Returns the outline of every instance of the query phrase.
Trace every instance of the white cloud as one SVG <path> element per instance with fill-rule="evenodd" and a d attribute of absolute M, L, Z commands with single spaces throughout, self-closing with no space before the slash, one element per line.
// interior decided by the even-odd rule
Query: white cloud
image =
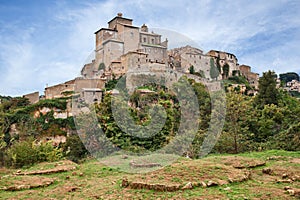
<path fill-rule="evenodd" d="M 67 1 L 57 1 L 55 6 L 50 8 L 51 12 L 46 22 L 39 21 L 26 24 L 26 28 L 20 28 L 18 20 L 10 23 L 0 22 L 1 26 L 5 24 L 4 29 L 0 30 L 0 65 L 2 82 L 0 83 L 1 93 L 15 95 L 38 90 L 42 91 L 47 82 L 51 85 L 71 79 L 78 75 L 82 66 L 94 48 L 94 32 L 100 28 L 107 26 L 107 22 L 119 12 L 123 12 L 124 17 L 133 18 L 135 26 L 139 26 L 145 23 L 151 28 L 160 28 L 172 30 L 184 35 L 191 39 L 206 51 L 213 49 L 228 51 L 237 55 L 241 64 L 248 64 L 252 66 L 253 70 L 260 73 L 270 68 L 278 72 L 293 71 L 300 71 L 298 66 L 299 60 L 297 52 L 299 52 L 300 17 L 298 13 L 300 6 L 298 1 L 229 1 L 212 1 L 208 0 L 198 1 L 183 1 L 177 0 L 169 1 L 153 0 L 123 1 L 118 0 L 100 1 L 90 1 L 74 4 Z"/>

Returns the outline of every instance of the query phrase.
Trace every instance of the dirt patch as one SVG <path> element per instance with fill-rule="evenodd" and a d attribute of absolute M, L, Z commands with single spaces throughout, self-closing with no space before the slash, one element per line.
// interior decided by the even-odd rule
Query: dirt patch
<path fill-rule="evenodd" d="M 221 161 L 223 163 L 226 165 L 229 165 L 235 167 L 233 168 L 241 169 L 250 168 L 254 168 L 267 165 L 266 164 L 266 162 L 262 160 L 250 158 L 241 157 L 237 156 L 226 156 L 228 157 L 223 157 Z"/>
<path fill-rule="evenodd" d="M 129 163 L 130 167 L 137 168 L 150 168 L 157 167 L 161 167 L 161 164 L 157 163 L 135 163 L 137 162 L 133 160 Z"/>
<path fill-rule="evenodd" d="M 234 167 L 201 160 L 194 160 L 190 161 L 183 161 L 153 172 L 146 174 L 140 175 L 136 175 L 132 178 L 132 181 L 128 180 L 123 180 L 122 185 L 124 187 L 128 187 L 134 189 L 146 189 L 160 191 L 175 191 L 179 190 L 192 189 L 198 187 L 208 187 L 220 185 L 225 185 L 230 183 L 241 182 L 250 179 L 251 173 L 247 170 L 243 170 L 234 168 Z"/>
<path fill-rule="evenodd" d="M 300 164 L 300 158 L 294 158 L 290 160 L 291 163 Z"/>
<path fill-rule="evenodd" d="M 77 164 L 74 163 L 70 161 L 66 161 L 59 163 L 55 163 L 53 168 L 47 169 L 38 170 L 28 171 L 23 172 L 20 170 L 15 173 L 15 175 L 38 175 L 49 174 L 65 172 L 75 170 Z"/>
<path fill-rule="evenodd" d="M 50 178 L 40 177 L 34 176 L 24 176 L 20 179 L 14 180 L 5 184 L 9 184 L 8 185 L 3 187 L 2 190 L 9 191 L 17 191 L 36 188 L 42 187 L 46 187 L 54 183 L 54 179 Z"/>

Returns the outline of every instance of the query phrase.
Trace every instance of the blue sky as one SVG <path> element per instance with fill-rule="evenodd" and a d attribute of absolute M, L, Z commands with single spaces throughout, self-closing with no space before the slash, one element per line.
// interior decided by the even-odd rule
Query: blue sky
<path fill-rule="evenodd" d="M 94 32 L 100 28 L 107 26 L 107 22 L 115 16 L 118 12 L 122 12 L 124 17 L 132 18 L 134 25 L 140 26 L 145 22 L 149 27 L 160 28 L 174 31 L 184 35 L 192 40 L 205 52 L 213 49 L 225 51 L 235 54 L 238 58 L 240 64 L 246 64 L 252 66 L 252 71 L 261 73 L 270 69 L 278 73 L 293 71 L 300 72 L 300 0 L 291 1 L 277 0 L 269 1 L 253 0 L 227 1 L 193 0 L 189 1 L 169 0 L 164 1 L 158 0 L 124 0 L 120 1 L 116 0 L 101 1 L 93 0 L 80 1 L 54 0 L 50 1 L 32 0 L 0 0 L 0 95 L 20 95 L 35 91 L 43 92 L 45 85 L 52 85 L 69 80 L 79 75 L 81 68 L 94 49 Z"/>

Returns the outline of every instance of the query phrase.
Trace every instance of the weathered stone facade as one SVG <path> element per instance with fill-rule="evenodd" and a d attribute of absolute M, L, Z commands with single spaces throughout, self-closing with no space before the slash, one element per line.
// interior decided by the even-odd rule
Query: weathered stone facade
<path fill-rule="evenodd" d="M 96 103 L 100 103 L 102 101 L 103 91 L 102 89 L 96 88 L 82 88 L 81 95 L 80 95 L 83 101 L 88 104 Z"/>
<path fill-rule="evenodd" d="M 230 53 L 219 51 L 214 50 L 210 50 L 206 55 L 207 55 L 214 59 L 216 66 L 220 65 L 220 77 L 218 78 L 225 79 L 229 77 L 237 75 L 235 73 L 239 71 L 239 67 L 238 60 L 235 55 Z M 227 75 L 225 71 L 224 68 L 224 67 L 226 64 L 229 65 L 229 70 Z"/>
<path fill-rule="evenodd" d="M 139 82 L 136 78 L 147 71 L 150 73 L 161 73 L 169 76 L 162 78 L 166 81 L 174 82 L 178 80 L 182 74 L 207 82 L 211 80 L 210 73 L 212 59 L 220 71 L 219 80 L 240 74 L 244 75 L 253 86 L 258 87 L 258 74 L 252 73 L 250 67 L 245 65 L 239 66 L 238 60 L 234 54 L 220 51 L 212 50 L 205 54 L 202 50 L 189 46 L 172 49 L 167 51 L 168 45 L 168 39 L 162 42 L 160 34 L 149 31 L 148 27 L 144 23 L 141 27 L 133 26 L 133 19 L 124 18 L 121 13 L 108 22 L 108 28 L 102 28 L 95 32 L 95 56 L 91 63 L 85 64 L 81 71 L 82 77 L 71 80 L 64 83 L 45 88 L 45 99 L 63 97 L 77 92 L 83 100 L 83 96 L 89 96 L 88 98 L 90 103 L 99 98 L 90 97 L 87 90 L 98 90 L 104 89 L 106 82 L 111 79 L 120 77 L 130 71 L 131 78 L 135 83 Z M 189 74 L 192 66 L 195 75 Z M 133 87 L 131 83 L 126 84 Z"/>
<path fill-rule="evenodd" d="M 258 86 L 259 74 L 251 72 L 251 67 L 247 65 L 240 65 L 239 67 L 241 75 L 245 77 L 247 79 L 251 86 L 252 86 L 257 90 L 258 90 Z"/>
<path fill-rule="evenodd" d="M 110 79 L 114 76 L 118 77 L 125 73 L 132 64 L 137 66 L 148 62 L 165 63 L 167 60 L 167 40 L 163 42 L 161 40 L 161 35 L 149 31 L 147 26 L 144 23 L 141 28 L 132 25 L 132 19 L 124 18 L 120 12 L 117 16 L 108 22 L 108 28 L 102 28 L 95 32 L 96 40 L 95 55 L 95 60 L 91 63 L 85 65 L 81 72 L 84 77 L 93 78 L 100 76 L 102 78 L 106 78 Z M 104 72 L 101 72 L 101 64 L 105 67 Z"/>
<path fill-rule="evenodd" d="M 37 103 L 39 100 L 39 92 L 34 92 L 32 93 L 31 93 L 23 95 L 23 98 L 27 98 L 31 104 Z"/>
<path fill-rule="evenodd" d="M 184 46 L 186 47 L 175 48 L 168 51 L 169 60 L 169 64 L 172 68 L 185 73 L 189 73 L 189 70 L 192 65 L 194 67 L 194 71 L 204 75 L 203 79 L 204 78 L 205 78 L 209 79 L 210 75 L 210 56 L 203 54 L 203 51 L 199 49 L 189 46 Z"/>
<path fill-rule="evenodd" d="M 293 80 L 289 82 L 286 84 L 285 90 L 290 91 L 295 91 L 300 92 L 300 82 L 296 80 Z"/>
<path fill-rule="evenodd" d="M 105 83 L 103 80 L 99 79 L 91 79 L 78 78 L 71 80 L 61 84 L 59 84 L 45 88 L 45 98 L 48 99 L 66 97 L 71 95 L 74 93 L 80 93 L 82 90 L 82 88 L 104 88 Z"/>

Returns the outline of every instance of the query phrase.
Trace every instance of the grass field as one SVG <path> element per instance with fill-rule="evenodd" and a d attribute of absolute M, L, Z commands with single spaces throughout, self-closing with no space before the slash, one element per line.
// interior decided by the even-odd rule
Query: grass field
<path fill-rule="evenodd" d="M 123 172 L 101 164 L 94 159 L 90 159 L 78 165 L 69 161 L 62 161 L 54 163 L 41 163 L 30 168 L 16 169 L 0 169 L 0 199 L 116 199 L 300 199 L 297 193 L 300 189 L 300 152 L 274 151 L 247 153 L 235 155 L 210 155 L 204 159 L 196 160 L 181 158 L 171 165 L 164 167 L 152 172 L 137 174 L 131 174 Z M 154 189 L 147 189 L 143 187 L 140 189 L 133 189 L 134 184 L 176 186 L 178 189 L 172 192 L 168 191 L 158 191 Z M 125 177 L 131 185 L 124 187 L 120 186 Z M 28 173 L 45 171 L 49 174 L 28 175 Z M 296 197 L 291 195 L 286 191 L 287 187 L 296 192 Z M 65 167 L 71 171 L 61 172 L 55 172 L 56 169 L 62 169 Z M 190 188 L 185 190 L 181 188 L 191 183 Z M 215 183 L 215 186 L 207 187 L 210 183 Z M 244 179 L 246 173 L 250 176 L 246 179 Z M 6 191 L 8 190 L 20 190 L 18 191 Z M 47 186 L 42 186 L 45 182 Z"/>

